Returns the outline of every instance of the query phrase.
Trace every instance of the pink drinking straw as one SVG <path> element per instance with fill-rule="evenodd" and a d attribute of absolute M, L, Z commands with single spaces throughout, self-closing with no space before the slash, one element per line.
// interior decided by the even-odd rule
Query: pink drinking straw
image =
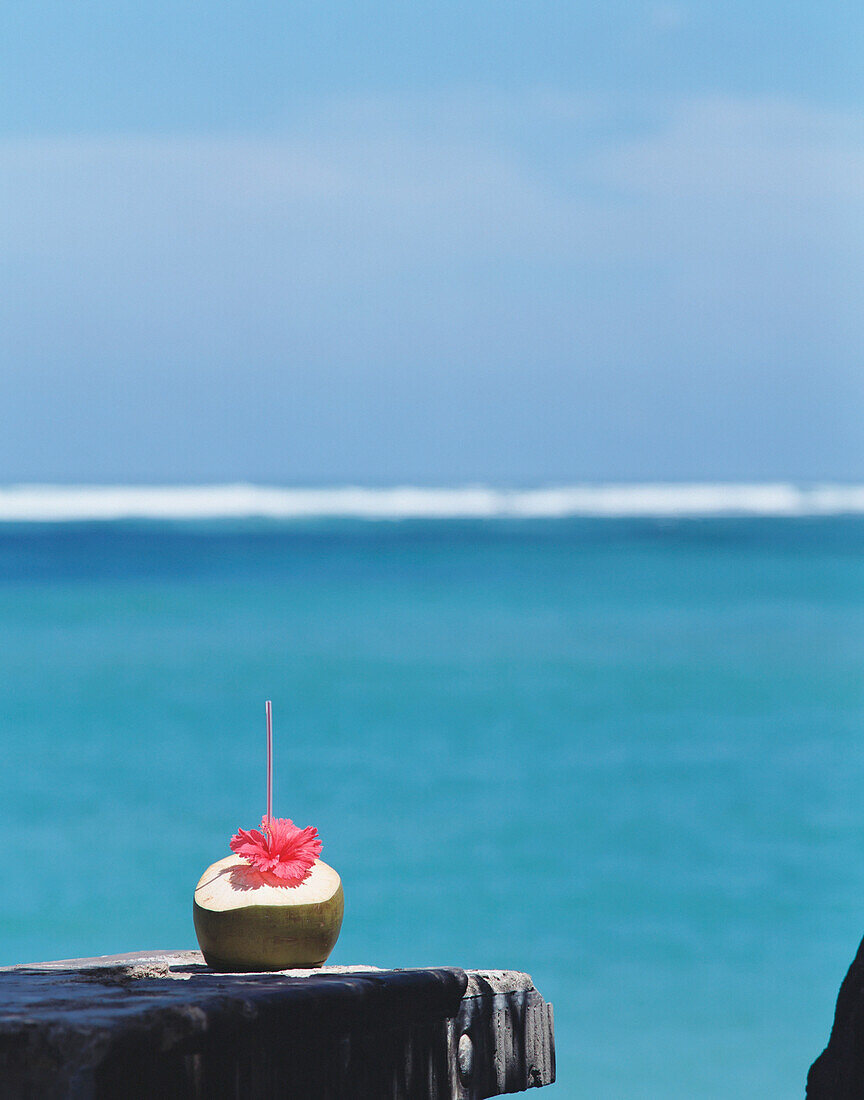
<path fill-rule="evenodd" d="M 267 815 L 268 819 L 272 817 L 272 704 L 269 699 L 265 703 L 267 734 L 267 786 L 266 797 Z"/>

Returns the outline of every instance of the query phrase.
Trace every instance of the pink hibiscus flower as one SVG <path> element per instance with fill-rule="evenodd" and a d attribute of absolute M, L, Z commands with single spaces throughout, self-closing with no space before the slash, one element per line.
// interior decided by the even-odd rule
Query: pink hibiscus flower
<path fill-rule="evenodd" d="M 230 842 L 230 848 L 258 870 L 275 876 L 285 886 L 297 886 L 308 877 L 315 861 L 321 853 L 322 843 L 315 827 L 298 828 L 290 819 L 269 818 L 265 815 L 262 819 L 260 831 L 239 829 Z"/>

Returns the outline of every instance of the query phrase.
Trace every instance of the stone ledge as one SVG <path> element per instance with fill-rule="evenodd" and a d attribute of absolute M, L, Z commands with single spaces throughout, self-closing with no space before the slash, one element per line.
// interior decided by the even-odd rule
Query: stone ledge
<path fill-rule="evenodd" d="M 316 970 L 250 974 L 217 974 L 208 969 L 198 951 L 150 951 L 90 959 L 64 960 L 0 969 L 0 1093 L 5 1097 L 80 1097 L 301 1098 L 473 1100 L 551 1083 L 555 1078 L 552 1012 L 527 975 L 508 971 L 465 971 L 455 968 L 380 970 L 370 967 L 327 967 Z"/>

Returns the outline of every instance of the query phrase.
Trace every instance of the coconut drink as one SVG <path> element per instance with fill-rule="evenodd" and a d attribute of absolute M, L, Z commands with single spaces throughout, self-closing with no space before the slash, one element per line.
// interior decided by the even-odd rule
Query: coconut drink
<path fill-rule="evenodd" d="M 255 971 L 321 967 L 331 952 L 340 932 L 344 907 L 342 885 L 338 873 L 319 858 L 323 846 L 315 827 L 298 828 L 291 820 L 272 816 L 272 710 L 269 701 L 266 705 L 267 723 L 267 812 L 262 818 L 260 829 L 238 830 L 229 843 L 233 854 L 213 863 L 202 875 L 193 894 L 193 918 L 198 941 L 207 965 L 218 971 Z"/>

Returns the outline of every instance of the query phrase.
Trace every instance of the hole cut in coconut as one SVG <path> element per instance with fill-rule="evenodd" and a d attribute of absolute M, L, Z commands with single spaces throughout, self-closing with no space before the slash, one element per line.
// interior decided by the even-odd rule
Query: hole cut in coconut
<path fill-rule="evenodd" d="M 233 855 L 212 864 L 200 878 L 194 893 L 195 902 L 201 907 L 220 912 L 241 908 L 250 905 L 304 905 L 326 902 L 335 895 L 341 884 L 340 876 L 332 867 L 320 860 L 316 860 L 307 878 L 297 886 L 288 886 L 273 873 L 259 871 L 251 866 L 241 857 Z"/>

